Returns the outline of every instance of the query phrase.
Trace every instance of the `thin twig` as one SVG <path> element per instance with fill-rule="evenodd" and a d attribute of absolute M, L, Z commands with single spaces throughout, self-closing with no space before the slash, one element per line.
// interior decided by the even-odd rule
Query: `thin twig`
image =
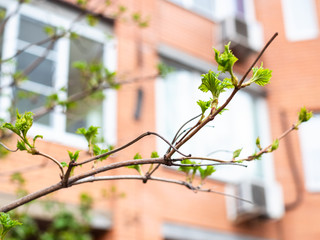
<path fill-rule="evenodd" d="M 182 125 L 178 130 L 175 135 L 171 143 L 172 144 L 174 144 L 177 139 L 179 136 L 180 131 L 190 122 L 201 116 L 203 114 L 200 114 L 190 119 L 183 124 Z M 170 147 L 167 152 L 167 154 L 170 150 L 171 152 L 171 147 Z"/>
<path fill-rule="evenodd" d="M 242 201 L 247 202 L 252 204 L 252 202 L 242 198 L 236 196 L 221 192 L 210 189 L 203 189 L 196 186 L 194 186 L 187 182 L 173 179 L 169 179 L 156 177 L 151 177 L 147 180 L 157 181 L 175 184 L 184 186 L 188 188 L 189 189 L 194 190 L 200 192 L 204 192 L 213 193 L 221 195 L 228 197 L 231 197 Z M 78 184 L 94 182 L 99 181 L 122 180 L 144 180 L 144 176 L 134 175 L 119 175 L 117 176 L 109 176 L 89 177 L 75 182 L 71 185 L 78 185 Z"/>
<path fill-rule="evenodd" d="M 172 163 L 172 166 L 176 166 L 191 167 L 196 167 L 200 166 L 198 167 L 205 166 L 215 166 L 228 165 L 237 166 L 246 167 L 248 166 L 240 163 L 232 162 L 226 162 L 224 163 L 210 163 L 202 164 L 204 163 L 194 164 L 184 164 Z"/>
<path fill-rule="evenodd" d="M 0 145 L 6 149 L 7 150 L 11 152 L 15 152 L 19 150 L 18 149 L 17 147 L 15 150 L 13 150 L 9 148 L 4 144 L 0 142 Z"/>
<path fill-rule="evenodd" d="M 157 133 L 148 131 L 148 132 L 142 134 L 134 139 L 128 143 L 118 148 L 103 154 L 99 155 L 96 156 L 78 163 L 75 163 L 75 166 L 81 165 L 100 159 L 100 158 L 108 156 L 124 149 L 135 143 L 141 139 L 145 137 L 150 135 L 154 135 L 160 138 L 164 141 L 174 149 L 180 154 L 183 156 L 188 157 L 190 157 L 190 154 L 189 156 L 182 153 L 172 145 L 167 140 Z"/>
<path fill-rule="evenodd" d="M 49 155 L 46 154 L 38 151 L 34 154 L 37 155 L 39 155 L 44 157 L 54 162 L 59 168 L 61 172 L 63 178 L 64 174 L 64 170 L 60 162 L 54 158 Z"/>

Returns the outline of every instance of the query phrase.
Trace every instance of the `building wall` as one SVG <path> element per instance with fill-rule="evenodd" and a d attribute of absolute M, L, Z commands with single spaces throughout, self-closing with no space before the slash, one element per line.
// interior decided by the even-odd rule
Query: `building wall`
<path fill-rule="evenodd" d="M 52 195 L 55 199 L 77 204 L 77 194 L 83 190 L 97 197 L 95 208 L 111 211 L 113 224 L 104 239 L 121 240 L 165 239 L 162 234 L 164 223 L 170 223 L 229 235 L 250 236 L 259 239 L 318 239 L 320 234 L 317 224 L 320 213 L 318 206 L 320 195 L 308 193 L 305 189 L 297 194 L 303 195 L 303 201 L 291 210 L 286 212 L 283 218 L 279 220 L 256 219 L 241 225 L 234 225 L 226 217 L 226 202 L 224 196 L 211 193 L 196 193 L 183 187 L 164 183 L 150 182 L 146 184 L 136 181 L 127 181 L 118 180 L 111 182 L 103 182 L 83 185 L 61 191 Z M 148 76 L 155 73 L 155 67 L 159 60 L 158 47 L 163 44 L 179 50 L 191 56 L 213 64 L 213 55 L 212 46 L 218 45 L 218 23 L 164 0 L 141 0 L 139 1 L 119 1 L 126 5 L 130 12 L 141 11 L 143 16 L 151 16 L 150 27 L 141 29 L 128 21 L 116 21 L 115 26 L 115 33 L 117 40 L 118 73 L 130 79 L 139 76 Z M 319 72 L 315 65 L 320 44 L 319 38 L 310 41 L 290 42 L 285 38 L 281 1 L 275 0 L 265 1 L 259 0 L 255 2 L 257 20 L 263 24 L 265 42 L 275 31 L 279 32 L 279 36 L 269 48 L 262 58 L 264 66 L 273 70 L 272 83 L 266 88 L 269 108 L 272 139 L 283 133 L 281 111 L 287 115 L 289 127 L 295 121 L 299 107 L 304 106 L 311 109 L 319 109 Z M 155 80 L 143 80 L 127 85 L 123 85 L 117 94 L 117 146 L 121 146 L 146 131 L 156 131 L 155 91 Z M 303 167 L 298 133 L 290 134 L 291 144 L 289 150 L 293 152 L 294 158 L 289 158 L 285 143 L 280 142 L 280 149 L 274 154 L 275 178 L 280 182 L 284 192 L 284 200 L 286 204 L 294 202 L 296 198 L 295 185 L 289 165 L 291 160 L 296 162 L 303 187 Z M 31 172 L 26 175 L 29 190 L 34 191 L 57 181 L 57 168 L 50 162 L 44 170 Z M 108 161 L 129 160 L 139 151 L 146 158 L 157 148 L 155 137 L 148 137 L 143 139 Z M 1 170 L 12 170 L 23 161 L 26 165 L 43 160 L 20 153 L 11 154 L 1 165 Z M 63 160 L 67 157 L 65 147 L 43 141 L 38 148 Z M 100 193 L 102 188 L 109 189 L 112 185 L 116 186 L 117 191 L 126 193 L 126 198 L 102 199 Z M 184 175 L 163 166 L 155 175 L 184 180 Z M 144 92 L 141 116 L 138 120 L 133 117 L 139 88 Z M 237 71 L 243 74 L 256 55 L 253 55 L 237 66 Z M 209 179 L 207 185 L 223 193 L 225 184 Z M 3 177 L 2 191 L 14 193 L 7 177 Z M 119 170 L 111 170 L 110 174 L 132 174 L 132 169 Z M 81 157 L 85 157 L 84 152 Z"/>

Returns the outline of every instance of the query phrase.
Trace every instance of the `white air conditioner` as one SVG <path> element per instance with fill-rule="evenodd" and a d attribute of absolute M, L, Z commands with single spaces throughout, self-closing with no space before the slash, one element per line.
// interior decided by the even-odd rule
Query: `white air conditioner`
<path fill-rule="evenodd" d="M 226 193 L 245 200 L 240 200 L 235 198 L 229 197 L 226 198 L 227 202 L 227 213 L 228 219 L 236 223 L 240 223 L 254 219 L 260 217 L 265 217 L 273 219 L 279 219 L 283 216 L 284 210 L 284 204 L 283 200 L 282 189 L 279 183 L 274 182 L 266 183 L 260 182 L 256 180 L 246 180 L 242 182 L 237 184 L 230 184 L 226 186 Z"/>
<path fill-rule="evenodd" d="M 231 47 L 235 54 L 237 56 L 241 58 L 248 56 L 250 53 L 257 52 L 261 50 L 263 46 L 263 32 L 261 24 L 255 21 L 249 22 L 243 20 L 243 19 L 236 17 L 228 17 L 221 22 L 220 33 L 219 37 L 222 44 L 226 44 L 231 41 Z"/>

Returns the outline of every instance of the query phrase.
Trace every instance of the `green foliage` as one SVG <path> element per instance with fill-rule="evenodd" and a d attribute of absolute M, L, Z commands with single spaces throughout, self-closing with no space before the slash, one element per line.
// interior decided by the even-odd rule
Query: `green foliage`
<path fill-rule="evenodd" d="M 15 81 L 16 82 L 18 83 L 24 81 L 28 79 L 27 76 L 26 77 L 22 71 L 16 71 L 16 72 L 12 74 L 12 77 Z"/>
<path fill-rule="evenodd" d="M 313 115 L 314 114 L 310 111 L 306 111 L 308 110 L 304 107 L 302 108 L 301 109 L 299 113 L 299 121 L 300 123 L 308 121 Z"/>
<path fill-rule="evenodd" d="M 255 67 L 252 69 L 253 73 L 253 75 L 251 79 L 249 81 L 250 85 L 252 83 L 255 83 L 261 86 L 264 86 L 269 83 L 272 76 L 272 71 L 268 69 L 264 69 L 263 66 L 262 62 L 260 68 Z"/>
<path fill-rule="evenodd" d="M 140 164 L 135 164 L 137 165 L 133 165 L 127 166 L 127 168 L 134 169 L 142 176 L 143 175 L 142 171 L 141 166 Z M 142 159 L 142 156 L 138 153 L 137 152 L 133 159 L 138 160 L 138 159 Z"/>
<path fill-rule="evenodd" d="M 221 71 L 222 73 L 229 72 L 231 76 L 231 81 L 234 86 L 238 85 L 237 84 L 237 78 L 234 76 L 233 71 L 233 66 L 238 59 L 239 58 L 236 58 L 230 49 L 230 41 L 226 46 L 225 44 L 225 49 L 223 53 L 221 54 L 219 53 L 221 52 L 216 49 L 214 49 L 215 53 L 215 59 L 218 64 L 218 71 Z"/>
<path fill-rule="evenodd" d="M 202 112 L 202 114 L 203 116 L 205 112 L 210 106 L 212 101 L 211 100 L 207 101 L 198 100 L 197 103 L 200 107 Z"/>
<path fill-rule="evenodd" d="M 21 223 L 19 221 L 11 219 L 9 214 L 1 212 L 0 215 L 0 223 L 1 227 L 0 236 L 0 240 L 4 240 L 5 237 L 10 230 L 16 226 L 21 225 Z"/>
<path fill-rule="evenodd" d="M 210 176 L 216 171 L 214 167 L 210 165 L 205 168 L 205 169 L 198 165 L 200 164 L 193 161 L 188 160 L 190 159 L 186 159 L 181 161 L 181 165 L 182 164 L 185 166 L 180 166 L 178 170 L 184 172 L 186 175 L 186 180 L 190 183 L 192 183 L 197 172 L 199 171 L 201 179 L 201 185 L 205 179 L 209 176 Z M 191 177 L 190 175 L 191 172 Z"/>
<path fill-rule="evenodd" d="M 30 144 L 30 143 L 27 137 L 27 134 L 30 128 L 32 127 L 33 123 L 33 113 L 31 112 L 25 112 L 24 114 L 20 114 L 17 110 L 16 115 L 16 120 L 14 125 L 10 123 L 4 123 L 0 128 L 1 129 L 6 129 L 11 131 L 21 138 L 17 142 L 17 148 L 22 151 L 27 151 L 27 152 L 32 154 L 36 154 L 37 152 L 35 148 L 35 143 L 37 138 L 42 138 L 42 136 L 41 135 L 37 135 L 33 140 L 33 144 Z"/>
<path fill-rule="evenodd" d="M 91 195 L 87 193 L 81 193 L 80 196 L 80 205 L 79 209 L 82 216 L 82 217 L 88 221 L 90 220 L 89 212 L 93 205 L 94 201 Z"/>
<path fill-rule="evenodd" d="M 89 25 L 91 26 L 95 26 L 98 22 L 98 18 L 95 16 L 91 14 L 87 14 L 86 16 L 86 20 Z"/>
<path fill-rule="evenodd" d="M 154 150 L 151 154 L 151 158 L 159 158 L 159 156 L 157 152 L 155 151 Z"/>
<path fill-rule="evenodd" d="M 88 84 L 89 89 L 94 89 L 96 92 L 104 83 L 108 83 L 108 87 L 115 89 L 119 89 L 120 85 L 117 83 L 115 78 L 116 76 L 116 72 L 112 71 L 105 67 L 104 66 L 101 62 L 95 63 L 87 63 L 83 61 L 76 61 L 72 63 L 73 68 L 75 68 L 79 70 L 81 74 Z"/>
<path fill-rule="evenodd" d="M 0 9 L 0 20 L 4 19 L 6 15 L 6 11 L 4 9 Z"/>
<path fill-rule="evenodd" d="M 80 150 L 75 151 L 74 153 L 70 151 L 68 151 L 68 156 L 69 154 L 70 161 L 76 162 L 79 156 L 79 154 Z"/>
<path fill-rule="evenodd" d="M 233 152 L 233 159 L 237 158 L 237 156 L 238 158 L 241 153 L 242 149 L 243 148 L 239 149 L 238 149 Z"/>
<path fill-rule="evenodd" d="M 84 136 L 88 143 L 89 148 L 91 148 L 91 145 L 95 143 L 96 143 L 97 139 L 98 131 L 99 127 L 90 126 L 88 129 L 82 128 L 77 129 L 76 133 Z"/>
<path fill-rule="evenodd" d="M 213 100 L 218 99 L 219 95 L 223 92 L 224 92 L 226 88 L 232 88 L 233 86 L 230 81 L 229 79 L 224 79 L 223 81 L 219 80 L 219 74 L 214 72 L 210 70 L 209 71 L 207 74 L 204 74 L 200 77 L 202 77 L 202 82 L 199 88 L 201 91 L 206 92 L 210 91 L 212 94 Z"/>
<path fill-rule="evenodd" d="M 263 150 L 262 149 L 260 142 L 260 138 L 258 136 L 256 140 L 256 145 L 259 150 Z"/>
<path fill-rule="evenodd" d="M 109 152 L 109 151 L 108 147 L 107 149 L 102 149 L 97 145 L 93 145 L 93 152 L 95 156 L 96 156 Z M 99 158 L 100 161 L 107 159 L 108 156 L 104 156 L 104 157 Z"/>
<path fill-rule="evenodd" d="M 144 28 L 149 26 L 150 19 L 149 17 L 145 17 L 144 20 L 139 12 L 136 12 L 132 14 L 132 20 L 137 23 L 139 27 Z"/>
<path fill-rule="evenodd" d="M 277 139 L 275 139 L 271 145 L 270 152 L 272 152 L 277 149 L 278 149 L 279 145 L 279 140 Z"/>
<path fill-rule="evenodd" d="M 199 170 L 201 178 L 202 181 L 206 179 L 207 177 L 212 175 L 212 173 L 213 173 L 217 170 L 214 168 L 215 167 L 210 165 L 208 166 L 204 169 L 200 167 Z"/>
<path fill-rule="evenodd" d="M 158 62 L 157 68 L 159 75 L 164 78 L 169 74 L 173 72 L 174 72 L 175 69 L 172 67 L 165 64 L 161 62 L 159 64 Z"/>
<path fill-rule="evenodd" d="M 45 26 L 44 29 L 43 29 L 46 34 L 51 37 L 51 36 L 55 35 L 56 31 L 56 28 L 48 25 L 49 26 Z"/>
<path fill-rule="evenodd" d="M 79 5 L 79 6 L 84 8 L 85 7 L 86 7 L 88 0 L 77 0 L 76 4 Z"/>
<path fill-rule="evenodd" d="M 41 229 L 38 227 L 38 223 L 27 213 L 18 214 L 13 212 L 14 217 L 19 219 L 23 224 L 23 225 L 10 231 L 6 240 L 31 240 L 29 239 L 38 240 L 92 240 L 90 233 L 89 223 L 90 221 L 90 211 L 93 204 L 93 200 L 91 196 L 87 193 L 81 193 L 80 198 L 80 205 L 78 209 L 79 214 L 68 211 L 65 206 L 61 203 L 45 202 L 44 209 L 45 211 L 54 213 L 51 223 L 47 226 Z"/>

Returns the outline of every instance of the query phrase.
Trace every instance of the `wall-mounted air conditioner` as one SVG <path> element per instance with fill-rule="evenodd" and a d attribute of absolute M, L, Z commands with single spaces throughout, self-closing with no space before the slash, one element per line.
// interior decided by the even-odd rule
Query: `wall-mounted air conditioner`
<path fill-rule="evenodd" d="M 254 219 L 260 217 L 264 217 L 274 219 L 278 219 L 282 217 L 284 212 L 284 205 L 281 185 L 275 182 L 266 183 L 260 182 L 256 180 L 246 180 L 242 182 L 237 184 L 230 184 L 226 186 L 226 193 L 240 198 L 246 200 L 245 201 L 230 197 L 226 197 L 227 203 L 227 213 L 228 219 L 236 223 L 240 223 Z"/>
<path fill-rule="evenodd" d="M 231 41 L 231 48 L 235 54 L 238 58 L 242 59 L 252 53 L 257 52 L 261 50 L 263 46 L 263 32 L 261 24 L 255 21 L 249 22 L 237 17 L 228 17 L 221 22 L 220 29 L 220 35 L 219 33 L 220 42 L 224 45 Z"/>

